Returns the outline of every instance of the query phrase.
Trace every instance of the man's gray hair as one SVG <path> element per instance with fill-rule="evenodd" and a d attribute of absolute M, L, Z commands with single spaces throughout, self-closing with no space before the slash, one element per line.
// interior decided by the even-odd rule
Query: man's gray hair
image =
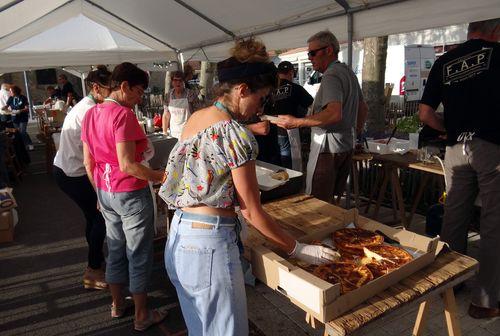
<path fill-rule="evenodd" d="M 486 20 L 482 21 L 478 21 L 469 23 L 468 29 L 468 33 L 478 32 L 486 34 L 491 34 L 494 30 L 500 26 L 500 18 L 496 18 L 494 19 Z"/>
<path fill-rule="evenodd" d="M 6 83 L 2 83 L 1 85 L 1 89 L 6 90 L 8 90 L 10 87 L 10 85 Z"/>
<path fill-rule="evenodd" d="M 328 30 L 324 30 L 317 33 L 310 37 L 307 41 L 309 43 L 313 41 L 317 41 L 324 46 L 329 46 L 329 45 L 333 46 L 334 52 L 336 54 L 338 54 L 340 50 L 339 42 L 338 41 L 334 34 Z"/>

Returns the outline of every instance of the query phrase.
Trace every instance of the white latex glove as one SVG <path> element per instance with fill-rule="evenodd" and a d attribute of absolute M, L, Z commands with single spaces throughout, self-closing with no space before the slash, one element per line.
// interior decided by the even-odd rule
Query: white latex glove
<path fill-rule="evenodd" d="M 20 113 L 20 111 L 18 110 L 12 110 L 11 113 L 12 115 L 16 115 Z"/>
<path fill-rule="evenodd" d="M 310 264 L 319 265 L 330 262 L 334 262 L 340 258 L 340 254 L 337 252 L 329 248 L 317 245 L 311 245 L 300 243 L 297 240 L 294 250 L 290 254 L 291 257 L 294 257 L 299 259 Z"/>

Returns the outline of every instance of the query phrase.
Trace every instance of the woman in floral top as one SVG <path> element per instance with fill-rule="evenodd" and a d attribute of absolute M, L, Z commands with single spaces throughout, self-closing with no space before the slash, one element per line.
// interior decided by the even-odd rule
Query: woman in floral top
<path fill-rule="evenodd" d="M 290 255 L 310 263 L 319 264 L 337 259 L 338 254 L 328 248 L 302 244 L 283 231 L 263 209 L 261 205 L 255 169 L 255 159 L 259 151 L 254 136 L 239 121 L 249 119 L 261 111 L 268 95 L 277 82 L 276 71 L 262 43 L 250 39 L 238 41 L 232 51 L 233 57 L 218 63 L 219 86 L 216 101 L 213 106 L 200 110 L 191 116 L 186 124 L 177 144 L 172 151 L 167 164 L 165 181 L 159 193 L 169 206 L 176 209 L 165 251 L 165 261 L 168 274 L 177 291 L 185 321 L 190 335 L 248 335 L 248 325 L 245 290 L 238 243 L 239 224 L 234 206 L 240 206 L 243 215 L 265 236 Z"/>

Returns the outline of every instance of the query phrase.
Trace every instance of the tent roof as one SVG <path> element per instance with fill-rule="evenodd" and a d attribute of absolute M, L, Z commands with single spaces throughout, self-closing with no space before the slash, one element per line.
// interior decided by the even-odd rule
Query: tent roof
<path fill-rule="evenodd" d="M 11 68 L 109 63 L 116 63 L 126 60 L 137 62 L 174 60 L 181 51 L 185 59 L 211 60 L 215 61 L 225 58 L 234 38 L 258 35 L 270 49 L 287 49 L 305 45 L 308 37 L 319 30 L 330 29 L 342 42 L 347 40 L 348 22 L 352 22 L 353 39 L 413 31 L 492 18 L 500 17 L 500 7 L 497 0 L 440 0 L 438 4 L 433 0 L 270 0 L 173 0 L 169 1 L 151 0 L 0 0 L 0 21 L 4 27 L 0 33 L 0 71 Z M 117 60 L 108 62 L 106 56 Z"/>

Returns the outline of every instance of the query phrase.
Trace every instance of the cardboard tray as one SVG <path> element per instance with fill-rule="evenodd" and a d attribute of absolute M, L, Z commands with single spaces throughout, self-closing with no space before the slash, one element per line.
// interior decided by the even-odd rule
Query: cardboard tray
<path fill-rule="evenodd" d="M 256 161 L 256 172 L 259 188 L 260 190 L 265 191 L 269 191 L 283 185 L 287 183 L 291 180 L 304 175 L 300 172 L 282 167 L 272 164 L 257 160 Z M 270 175 L 279 170 L 285 170 L 289 176 L 289 180 L 277 180 L 272 178 Z"/>
<path fill-rule="evenodd" d="M 252 248 L 251 257 L 253 271 L 255 276 L 270 287 L 280 292 L 287 297 L 296 305 L 323 323 L 333 320 L 380 292 L 433 262 L 436 256 L 444 245 L 436 238 L 432 239 L 404 230 L 395 229 L 377 222 L 358 216 L 357 209 L 345 210 L 343 223 L 336 223 L 312 234 L 303 237 L 299 240 L 306 243 L 315 240 L 322 240 L 336 230 L 346 226 L 350 223 L 354 223 L 358 227 L 374 231 L 379 230 L 391 238 L 399 242 L 401 246 L 418 250 L 422 254 L 413 260 L 388 274 L 374 280 L 355 290 L 342 295 L 340 293 L 340 284 L 331 284 L 292 264 L 265 246 L 259 245 Z"/>

